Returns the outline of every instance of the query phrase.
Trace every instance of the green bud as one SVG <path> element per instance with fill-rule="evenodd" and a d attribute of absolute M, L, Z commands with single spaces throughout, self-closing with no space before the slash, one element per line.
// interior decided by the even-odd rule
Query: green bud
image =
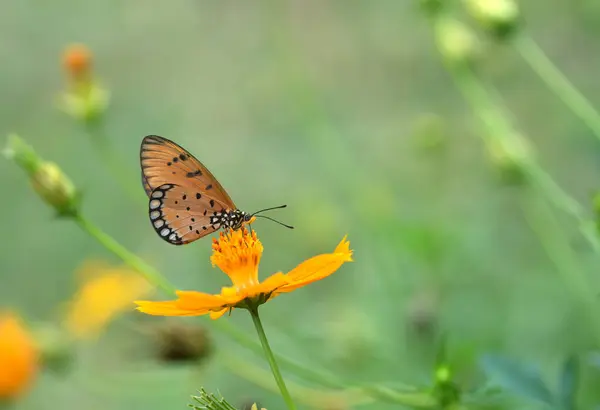
<path fill-rule="evenodd" d="M 510 138 L 506 138 L 499 140 L 495 140 L 488 145 L 488 154 L 492 163 L 500 173 L 501 180 L 511 184 L 520 184 L 524 182 L 526 177 L 526 166 L 532 161 L 534 154 L 533 149 L 526 139 L 519 134 L 515 134 Z"/>
<path fill-rule="evenodd" d="M 64 374 L 70 369 L 74 356 L 73 347 L 66 335 L 63 331 L 52 324 L 42 324 L 34 326 L 32 330 L 34 334 L 40 350 L 42 364 L 47 369 L 59 374 Z"/>
<path fill-rule="evenodd" d="M 110 96 L 109 92 L 95 83 L 83 84 L 76 87 L 74 89 L 63 94 L 60 99 L 59 104 L 62 110 L 76 119 L 88 124 L 99 119 L 108 107 Z"/>
<path fill-rule="evenodd" d="M 434 394 L 441 405 L 441 408 L 447 408 L 450 406 L 460 403 L 461 397 L 460 387 L 452 380 L 452 373 L 448 365 L 440 364 L 435 370 L 435 375 Z"/>
<path fill-rule="evenodd" d="M 440 17 L 435 22 L 434 29 L 438 48 L 443 57 L 449 62 L 453 64 L 472 64 L 476 59 L 479 54 L 480 46 L 478 39 L 472 30 L 467 26 L 458 20 L 448 17 Z"/>
<path fill-rule="evenodd" d="M 36 154 L 34 150 L 19 137 L 14 134 L 9 136 L 8 145 L 4 152 L 6 157 L 14 160 L 17 164 L 23 168 L 28 175 L 33 188 L 44 201 L 56 209 L 61 216 L 72 216 L 76 214 L 78 203 L 78 196 L 75 187 L 68 177 L 64 174 L 56 164 L 44 161 Z"/>
<path fill-rule="evenodd" d="M 31 182 L 34 189 L 43 200 L 56 209 L 61 216 L 73 215 L 76 213 L 77 197 L 75 187 L 69 179 L 55 163 L 45 162 L 41 166 L 32 176 Z"/>
<path fill-rule="evenodd" d="M 518 26 L 519 20 L 519 10 L 517 4 L 514 0 L 464 0 L 467 9 L 472 16 L 487 30 L 498 39 L 503 39 L 514 33 Z"/>

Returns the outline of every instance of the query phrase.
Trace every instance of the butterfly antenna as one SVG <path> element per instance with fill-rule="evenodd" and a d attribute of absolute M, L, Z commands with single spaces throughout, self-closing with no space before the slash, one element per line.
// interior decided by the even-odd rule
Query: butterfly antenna
<path fill-rule="evenodd" d="M 283 205 L 279 206 L 273 207 L 263 209 L 255 212 L 250 216 L 253 216 L 257 215 L 260 213 L 271 210 L 280 209 L 287 207 L 287 205 Z"/>
<path fill-rule="evenodd" d="M 270 217 L 262 215 L 256 215 L 256 217 L 264 218 L 270 220 L 279 224 L 285 227 L 290 229 L 294 229 L 294 227 L 283 223 Z"/>

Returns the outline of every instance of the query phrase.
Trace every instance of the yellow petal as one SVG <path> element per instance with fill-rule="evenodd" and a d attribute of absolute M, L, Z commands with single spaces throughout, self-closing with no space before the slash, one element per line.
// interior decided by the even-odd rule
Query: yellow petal
<path fill-rule="evenodd" d="M 179 307 L 183 309 L 191 310 L 220 307 L 225 303 L 223 299 L 220 295 L 215 295 L 194 291 L 176 291 L 176 295 L 180 298 L 177 301 Z"/>
<path fill-rule="evenodd" d="M 345 236 L 333 251 L 335 253 L 318 255 L 300 264 L 286 275 L 288 283 L 277 290 L 277 292 L 288 292 L 313 282 L 324 278 L 335 272 L 343 263 L 352 261 L 352 252 L 349 248 L 349 244 Z"/>
<path fill-rule="evenodd" d="M 280 272 L 270 276 L 258 285 L 253 288 L 255 295 L 262 293 L 263 294 L 268 294 L 273 292 L 289 283 L 287 276 Z"/>
<path fill-rule="evenodd" d="M 220 311 L 226 303 L 220 296 L 207 294 L 193 291 L 177 291 L 176 293 L 179 299 L 172 301 L 155 302 L 151 301 L 136 301 L 135 303 L 138 305 L 137 310 L 150 315 L 169 316 L 194 316 L 207 314 L 211 311 Z"/>
<path fill-rule="evenodd" d="M 163 316 L 193 316 L 202 315 L 208 313 L 207 309 L 188 310 L 188 309 L 179 308 L 176 301 L 156 302 L 150 301 L 136 301 L 135 304 L 138 305 L 137 310 L 150 315 Z"/>
<path fill-rule="evenodd" d="M 214 320 L 218 319 L 219 318 L 225 314 L 230 309 L 226 308 L 219 311 L 214 311 L 210 313 L 210 318 Z"/>

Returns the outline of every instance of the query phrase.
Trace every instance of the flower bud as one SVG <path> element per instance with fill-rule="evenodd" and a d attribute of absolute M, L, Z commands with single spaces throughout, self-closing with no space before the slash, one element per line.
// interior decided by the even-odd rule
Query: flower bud
<path fill-rule="evenodd" d="M 477 38 L 471 29 L 458 20 L 448 17 L 441 17 L 435 20 L 434 27 L 437 45 L 440 52 L 445 59 L 450 63 L 459 65 L 466 64 L 472 64 L 476 59 L 479 53 L 480 46 Z"/>
<path fill-rule="evenodd" d="M 43 200 L 55 208 L 61 216 L 72 216 L 76 214 L 77 203 L 77 199 L 75 187 L 69 179 L 56 164 L 49 162 L 44 162 L 32 176 L 31 182 L 34 189 Z"/>
<path fill-rule="evenodd" d="M 64 112 L 81 121 L 86 123 L 90 123 L 99 119 L 106 110 L 108 106 L 110 98 L 109 92 L 105 89 L 94 83 L 89 83 L 91 84 L 74 86 L 70 91 L 64 93 L 59 100 L 59 106 Z"/>
<path fill-rule="evenodd" d="M 515 134 L 509 138 L 505 138 L 500 140 L 495 140 L 488 145 L 488 154 L 492 163 L 500 173 L 500 178 L 505 182 L 512 184 L 520 184 L 524 182 L 526 177 L 525 168 L 531 161 L 533 156 L 533 149 L 526 139 L 519 134 Z"/>
<path fill-rule="evenodd" d="M 514 33 L 518 27 L 519 19 L 519 10 L 517 4 L 514 0 L 464 0 L 468 11 L 482 26 L 498 39 L 503 39 Z"/>
<path fill-rule="evenodd" d="M 177 322 L 167 322 L 157 328 L 157 354 L 159 359 L 166 362 L 199 362 L 207 358 L 213 352 L 212 344 L 208 333 L 206 329 L 200 325 L 184 324 Z"/>
<path fill-rule="evenodd" d="M 57 210 L 60 216 L 72 216 L 76 214 L 78 203 L 78 196 L 75 187 L 67 176 L 63 174 L 59 167 L 53 163 L 43 161 L 30 146 L 25 143 L 21 138 L 14 134 L 9 136 L 7 148 L 5 149 L 4 153 L 7 158 L 12 159 L 20 166 L 21 166 L 30 177 L 30 181 L 34 189 L 43 200 Z"/>
<path fill-rule="evenodd" d="M 85 45 L 72 45 L 67 48 L 63 56 L 62 64 L 67 73 L 68 83 L 67 90 L 60 95 L 59 105 L 62 110 L 73 117 L 83 122 L 88 123 L 98 120 L 107 109 L 110 97 L 109 92 L 98 84 L 94 77 L 92 69 L 92 61 L 93 55 Z"/>
<path fill-rule="evenodd" d="M 67 372 L 73 360 L 73 347 L 67 335 L 59 328 L 53 324 L 41 324 L 31 329 L 34 334 L 40 351 L 41 358 L 41 362 L 44 367 L 59 374 L 63 374 Z"/>

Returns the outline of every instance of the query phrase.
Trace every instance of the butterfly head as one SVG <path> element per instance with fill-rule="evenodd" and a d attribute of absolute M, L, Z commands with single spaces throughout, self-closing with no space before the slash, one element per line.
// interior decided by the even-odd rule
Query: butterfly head
<path fill-rule="evenodd" d="M 227 225 L 234 230 L 240 229 L 244 223 L 248 223 L 252 219 L 252 215 L 246 212 L 238 210 L 233 210 L 235 211 L 230 212 L 226 224 Z"/>

